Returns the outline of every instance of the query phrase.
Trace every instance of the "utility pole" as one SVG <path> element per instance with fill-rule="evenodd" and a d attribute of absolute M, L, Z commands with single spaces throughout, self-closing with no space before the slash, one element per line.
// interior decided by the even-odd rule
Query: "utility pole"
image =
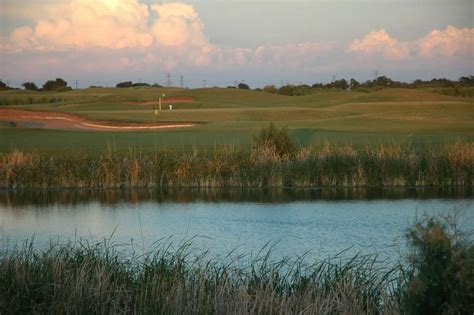
<path fill-rule="evenodd" d="M 182 74 L 180 77 L 180 87 L 183 88 L 184 88 L 184 78 Z"/>
<path fill-rule="evenodd" d="M 167 73 L 167 87 L 171 87 L 171 74 L 169 73 Z"/>

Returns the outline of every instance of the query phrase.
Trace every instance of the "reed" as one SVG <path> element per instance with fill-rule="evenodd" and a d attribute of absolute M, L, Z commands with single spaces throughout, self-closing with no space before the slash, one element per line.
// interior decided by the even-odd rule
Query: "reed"
<path fill-rule="evenodd" d="M 271 146 L 260 145 L 249 152 L 239 151 L 232 147 L 226 146 L 217 148 L 211 154 L 194 150 L 190 152 L 158 151 L 154 154 L 144 155 L 132 149 L 126 154 L 119 154 L 110 149 L 98 157 L 74 157 L 26 152 L 15 149 L 8 153 L 0 154 L 0 188 L 8 189 L 89 188 L 129 188 L 144 187 L 148 188 L 207 187 L 225 188 L 230 187 L 248 188 L 253 187 L 263 188 L 272 187 L 420 187 L 424 186 L 443 187 L 453 187 L 458 186 L 471 188 L 474 180 L 474 143 L 458 142 L 439 149 L 404 147 L 398 145 L 358 148 L 349 145 L 343 146 L 328 144 L 322 147 L 303 148 L 289 155 L 281 155 Z"/>
<path fill-rule="evenodd" d="M 346 261 L 327 261 L 310 265 L 304 264 L 302 259 L 291 261 L 287 259 L 276 261 L 269 260 L 269 252 L 250 261 L 247 267 L 242 267 L 239 261 L 224 262 L 206 258 L 205 254 L 191 256 L 190 243 L 183 243 L 177 248 L 161 245 L 151 253 L 126 255 L 120 250 L 124 248 L 107 240 L 96 244 L 84 242 L 54 245 L 43 251 L 35 251 L 31 242 L 17 249 L 0 253 L 0 310 L 4 313 L 88 313 L 219 314 L 303 313 L 314 314 L 326 313 L 389 314 L 398 312 L 398 306 L 390 290 L 396 290 L 393 284 L 397 276 L 396 270 L 385 270 L 378 268 L 372 256 L 359 257 Z"/>

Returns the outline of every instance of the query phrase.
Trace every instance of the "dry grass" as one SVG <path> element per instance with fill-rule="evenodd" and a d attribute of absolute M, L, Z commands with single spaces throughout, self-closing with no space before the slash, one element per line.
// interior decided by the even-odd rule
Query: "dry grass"
<path fill-rule="evenodd" d="M 363 148 L 357 149 L 349 145 L 343 146 L 328 144 L 320 148 L 304 148 L 289 155 L 281 155 L 271 146 L 257 146 L 249 153 L 238 151 L 231 146 L 216 148 L 212 154 L 195 150 L 188 152 L 161 151 L 154 154 L 144 155 L 132 149 L 126 154 L 115 154 L 112 148 L 98 158 L 50 156 L 16 150 L 0 155 L 0 187 L 10 189 L 29 188 L 121 188 L 142 187 L 155 188 L 178 187 L 326 187 L 416 187 L 424 186 L 445 187 L 472 187 L 474 164 L 474 143 L 459 142 L 437 150 L 427 148 L 421 149 L 396 145 Z"/>

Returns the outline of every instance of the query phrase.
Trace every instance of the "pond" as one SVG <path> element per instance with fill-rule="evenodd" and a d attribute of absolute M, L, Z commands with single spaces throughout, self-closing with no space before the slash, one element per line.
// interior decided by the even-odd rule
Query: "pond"
<path fill-rule="evenodd" d="M 244 255 L 253 257 L 271 250 L 272 257 L 279 259 L 283 257 L 297 258 L 304 255 L 306 260 L 323 259 L 330 257 L 350 257 L 356 254 L 378 254 L 380 259 L 394 261 L 400 258 L 405 249 L 404 235 L 406 228 L 425 213 L 432 214 L 459 213 L 462 217 L 461 224 L 464 229 L 470 230 L 474 229 L 474 200 L 470 192 L 444 192 L 425 190 L 382 190 L 376 191 L 356 190 L 303 190 L 281 191 L 241 190 L 216 191 L 206 190 L 187 190 L 166 192 L 114 190 L 110 191 L 12 192 L 0 192 L 0 236 L 4 245 L 10 246 L 34 238 L 33 245 L 39 248 L 46 247 L 50 241 L 65 242 L 79 239 L 97 242 L 110 237 L 115 244 L 132 244 L 135 250 L 151 251 L 157 243 L 169 243 L 176 246 L 184 241 L 190 241 L 196 254 L 208 249 L 210 256 L 215 257 Z"/>

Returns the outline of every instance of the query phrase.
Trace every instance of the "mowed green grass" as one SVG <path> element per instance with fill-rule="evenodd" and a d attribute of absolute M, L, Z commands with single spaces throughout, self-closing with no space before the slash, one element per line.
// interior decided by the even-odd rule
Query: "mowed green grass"
<path fill-rule="evenodd" d="M 189 149 L 195 147 L 210 150 L 219 145 L 233 145 L 243 149 L 250 148 L 253 135 L 273 121 L 277 126 L 288 127 L 295 142 L 302 146 L 319 145 L 330 142 L 358 145 L 374 145 L 392 143 L 441 144 L 458 140 L 474 141 L 474 100 L 470 98 L 453 97 L 412 89 L 385 89 L 368 93 L 341 91 L 321 91 L 310 95 L 298 97 L 283 96 L 257 91 L 215 88 L 201 89 L 131 88 L 127 89 L 107 88 L 96 88 L 60 93 L 21 91 L 0 91 L 0 99 L 19 100 L 39 99 L 43 97 L 59 99 L 63 101 L 53 103 L 7 106 L 18 108 L 63 112 L 76 114 L 96 120 L 110 120 L 144 122 L 154 122 L 153 105 L 140 105 L 131 102 L 157 100 L 163 92 L 168 97 L 191 97 L 195 101 L 191 103 L 173 103 L 173 111 L 168 111 L 165 103 L 157 121 L 197 122 L 196 127 L 161 131 L 137 132 L 106 132 L 24 129 L 5 122 L 0 124 L 0 151 L 8 151 L 14 148 L 52 152 L 103 152 L 109 145 L 118 150 L 138 149 L 146 152 L 159 148 Z"/>

